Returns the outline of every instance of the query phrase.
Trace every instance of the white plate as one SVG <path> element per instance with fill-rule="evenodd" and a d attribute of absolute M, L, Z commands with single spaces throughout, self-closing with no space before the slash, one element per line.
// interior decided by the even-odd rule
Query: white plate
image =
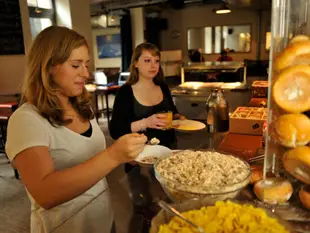
<path fill-rule="evenodd" d="M 167 147 L 159 145 L 146 145 L 144 149 L 138 156 L 135 160 L 140 166 L 149 167 L 150 167 L 156 162 L 143 162 L 142 160 L 146 157 L 153 156 L 159 158 L 166 155 L 172 154 L 172 150 L 171 150 Z"/>
<path fill-rule="evenodd" d="M 175 120 L 172 122 L 172 126 L 175 130 L 180 131 L 185 131 L 185 132 L 201 130 L 205 128 L 207 126 L 203 123 L 198 121 L 190 120 Z"/>

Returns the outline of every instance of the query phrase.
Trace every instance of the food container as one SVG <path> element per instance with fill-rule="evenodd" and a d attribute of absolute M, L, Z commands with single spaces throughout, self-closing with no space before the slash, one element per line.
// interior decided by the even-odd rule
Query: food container
<path fill-rule="evenodd" d="M 226 153 L 235 155 L 247 161 L 252 158 L 258 156 L 258 148 L 262 148 L 262 137 L 260 136 L 248 135 L 242 134 L 228 133 L 221 142 L 218 147 L 218 150 Z"/>
<path fill-rule="evenodd" d="M 144 148 L 144 149 L 138 156 L 135 160 L 141 167 L 145 167 L 149 168 L 153 167 L 154 164 L 157 160 L 159 158 L 167 155 L 172 154 L 172 150 L 171 150 L 167 147 L 160 145 L 146 145 Z"/>
<path fill-rule="evenodd" d="M 254 81 L 252 84 L 251 88 L 252 96 L 253 97 L 266 98 L 268 94 L 268 81 Z"/>
<path fill-rule="evenodd" d="M 301 202 L 303 206 L 309 210 L 310 210 L 310 185 L 306 185 L 302 187 L 299 191 L 299 197 Z"/>
<path fill-rule="evenodd" d="M 263 133 L 263 127 L 264 123 L 267 119 L 267 109 L 265 108 L 249 107 L 238 107 L 233 113 L 230 117 L 229 122 L 229 132 L 234 133 L 240 134 L 255 135 L 262 135 Z"/>
<path fill-rule="evenodd" d="M 267 98 L 251 98 L 251 99 L 248 104 L 249 107 L 260 107 L 267 108 L 267 104 L 268 102 Z"/>
<path fill-rule="evenodd" d="M 174 202 L 178 203 L 187 200 L 195 198 L 204 199 L 212 201 L 230 199 L 237 197 L 241 190 L 248 185 L 250 181 L 251 171 L 249 164 L 241 159 L 234 156 L 227 154 L 220 153 L 224 156 L 231 156 L 235 158 L 244 163 L 245 167 L 245 171 L 246 175 L 244 179 L 237 183 L 226 185 L 221 186 L 209 187 L 198 185 L 193 186 L 179 182 L 175 179 L 168 179 L 164 177 L 159 173 L 158 168 L 158 164 L 162 162 L 163 160 L 168 158 L 171 155 L 160 157 L 154 165 L 155 176 L 161 185 L 163 189 L 169 198 Z M 214 150 L 209 152 L 215 152 Z M 204 151 L 210 151 L 206 150 Z"/>
<path fill-rule="evenodd" d="M 177 204 L 174 204 L 171 206 L 180 212 L 184 212 L 192 210 L 198 210 L 203 207 L 214 206 L 215 202 L 215 201 L 210 200 L 206 199 L 201 199 L 197 200 L 189 200 L 185 202 Z M 153 219 L 151 225 L 150 233 L 158 233 L 161 225 L 169 223 L 173 216 L 169 213 L 163 210 L 161 210 Z M 268 217 L 274 218 L 275 219 L 289 232 L 294 232 L 291 230 L 292 226 L 287 222 L 282 219 L 281 218 L 265 208 L 259 207 L 260 208 L 264 210 Z M 253 205 L 253 203 L 242 201 L 230 200 L 234 203 L 241 204 L 246 204 Z M 233 231 L 236 232 L 240 232 L 238 231 Z M 227 232 L 225 231 L 223 230 L 223 232 Z"/>
<path fill-rule="evenodd" d="M 292 183 L 294 188 L 295 194 L 302 184 L 310 184 L 310 150 L 309 146 L 310 138 L 310 120 L 305 112 L 310 110 L 310 40 L 309 13 L 310 0 L 274 0 L 272 3 L 272 38 L 271 45 L 269 81 L 270 86 L 269 93 L 267 134 L 265 142 L 266 144 L 264 168 L 264 176 L 268 179 L 271 177 L 282 177 Z"/>

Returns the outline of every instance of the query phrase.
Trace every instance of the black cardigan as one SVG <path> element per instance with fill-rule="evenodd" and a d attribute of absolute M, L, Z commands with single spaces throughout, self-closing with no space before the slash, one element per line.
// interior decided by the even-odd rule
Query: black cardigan
<path fill-rule="evenodd" d="M 131 133 L 131 123 L 140 119 L 137 118 L 134 113 L 134 97 L 131 85 L 125 83 L 118 91 L 115 100 L 113 108 L 112 118 L 110 122 L 109 128 L 110 134 L 113 139 L 116 139 L 126 134 Z M 160 84 L 161 89 L 165 98 L 166 97 L 169 102 L 169 110 L 173 111 L 173 114 L 178 113 L 178 112 L 173 102 L 171 94 L 169 89 L 166 84 Z M 170 129 L 166 132 L 171 131 Z M 173 132 L 174 135 L 174 129 Z"/>

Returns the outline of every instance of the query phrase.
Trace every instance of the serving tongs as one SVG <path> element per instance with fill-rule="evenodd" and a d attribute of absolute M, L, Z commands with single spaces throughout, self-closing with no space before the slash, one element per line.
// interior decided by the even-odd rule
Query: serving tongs
<path fill-rule="evenodd" d="M 263 160 L 265 157 L 265 155 L 260 155 L 258 156 L 257 156 L 247 159 L 247 162 L 250 163 L 251 163 Z"/>
<path fill-rule="evenodd" d="M 171 206 L 167 203 L 164 201 L 161 200 L 157 201 L 157 203 L 162 209 L 171 213 L 175 216 L 179 218 L 193 227 L 197 230 L 197 232 L 201 233 L 205 233 L 204 229 L 200 227 L 191 221 L 186 218 L 178 211 Z"/>
<path fill-rule="evenodd" d="M 265 156 L 265 152 L 264 148 L 258 148 L 256 154 L 258 155 L 251 158 L 247 159 L 247 162 L 250 163 L 257 162 L 263 160 L 264 160 Z"/>

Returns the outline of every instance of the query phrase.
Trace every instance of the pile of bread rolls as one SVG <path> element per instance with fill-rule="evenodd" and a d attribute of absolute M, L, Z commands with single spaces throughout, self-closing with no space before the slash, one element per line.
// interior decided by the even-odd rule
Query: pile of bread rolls
<path fill-rule="evenodd" d="M 286 171 L 299 180 L 306 184 L 310 185 L 310 119 L 304 113 L 310 110 L 310 38 L 304 35 L 300 35 L 293 38 L 285 49 L 274 59 L 273 68 L 273 81 L 271 85 L 272 103 L 272 117 L 269 131 L 273 141 L 282 147 L 285 152 L 281 154 L 283 165 Z M 267 178 L 256 183 L 254 187 L 254 191 L 261 200 L 271 203 L 278 203 L 288 201 L 292 194 L 293 190 L 292 186 L 289 181 L 283 178 Z M 299 192 L 299 196 L 303 205 L 310 210 L 310 190 L 309 186 L 304 186 Z"/>

